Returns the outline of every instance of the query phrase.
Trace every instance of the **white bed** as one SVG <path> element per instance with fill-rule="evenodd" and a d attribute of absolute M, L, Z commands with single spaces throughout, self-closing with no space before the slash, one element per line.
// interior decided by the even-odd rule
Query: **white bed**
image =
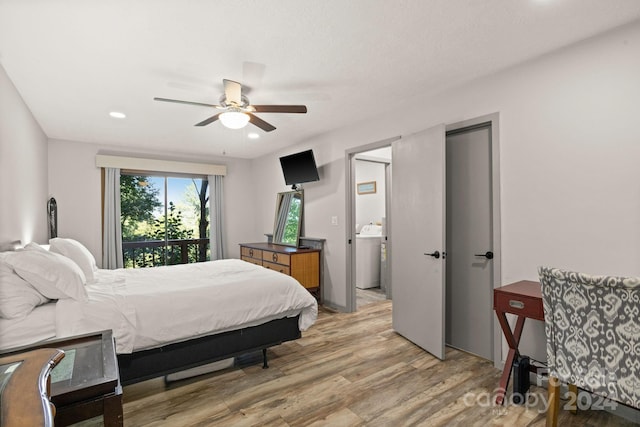
<path fill-rule="evenodd" d="M 96 283 L 86 285 L 89 298 L 87 302 L 70 299 L 59 300 L 56 305 L 56 336 L 63 337 L 112 328 L 116 341 L 118 353 L 129 353 L 210 334 L 257 325 L 278 318 L 294 316 L 300 314 L 298 326 L 302 332 L 314 323 L 317 315 L 317 303 L 310 293 L 292 277 L 236 259 L 141 269 L 97 270 L 95 276 Z"/>
<path fill-rule="evenodd" d="M 0 318 L 0 350 L 5 350 L 11 348 L 20 347 L 37 342 L 55 338 L 56 334 L 55 322 L 56 304 L 54 301 L 34 308 L 33 311 L 24 317 L 11 319 Z"/>
<path fill-rule="evenodd" d="M 52 239 L 51 252 L 31 243 L 22 252 L 0 253 L 0 351 L 51 339 L 111 329 L 115 340 L 123 383 L 130 383 L 196 366 L 255 349 L 262 349 L 266 364 L 266 348 L 296 338 L 316 321 L 317 301 L 292 277 L 239 260 L 232 259 L 174 266 L 139 269 L 98 270 L 95 266 L 95 260 L 80 243 L 69 239 Z"/>

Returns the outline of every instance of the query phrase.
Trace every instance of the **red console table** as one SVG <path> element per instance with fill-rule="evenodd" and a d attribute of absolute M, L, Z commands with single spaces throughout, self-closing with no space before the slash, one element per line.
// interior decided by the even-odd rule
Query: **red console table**
<path fill-rule="evenodd" d="M 510 377 L 514 358 L 519 355 L 518 347 L 524 324 L 526 318 L 544 321 L 543 307 L 540 283 L 532 281 L 520 281 L 498 288 L 494 289 L 494 309 L 506 340 L 509 347 L 509 350 L 500 381 L 498 393 L 496 400 L 496 405 L 502 405 Z M 506 317 L 506 313 L 517 314 L 517 321 L 514 329 L 512 332 Z"/>

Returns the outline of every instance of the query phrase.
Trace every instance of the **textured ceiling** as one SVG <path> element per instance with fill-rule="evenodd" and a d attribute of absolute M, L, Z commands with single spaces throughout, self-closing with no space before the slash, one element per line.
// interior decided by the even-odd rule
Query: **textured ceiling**
<path fill-rule="evenodd" d="M 401 106 L 414 95 L 427 95 L 489 74 L 640 18 L 640 0 L 329 0 L 204 0 L 186 1 L 0 0 L 0 62 L 49 138 L 173 152 L 253 158 Z M 222 92 L 222 78 L 237 80 L 251 88 L 247 96 L 253 104 L 307 104 L 308 114 L 260 114 L 278 129 L 268 134 L 252 126 L 234 132 L 217 122 L 205 127 L 192 126 L 216 112 L 205 107 L 155 102 L 153 96 L 216 104 Z M 128 114 L 125 120 L 115 120 L 107 114 L 114 109 Z M 247 133 L 255 131 L 262 137 L 256 140 L 247 139 Z"/>

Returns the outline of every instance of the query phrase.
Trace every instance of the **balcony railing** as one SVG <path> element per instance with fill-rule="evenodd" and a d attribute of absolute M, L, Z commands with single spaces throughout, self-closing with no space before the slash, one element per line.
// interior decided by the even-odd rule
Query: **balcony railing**
<path fill-rule="evenodd" d="M 210 259 L 209 252 L 209 238 L 203 238 L 199 239 L 178 239 L 165 241 L 161 240 L 131 241 L 122 243 L 124 264 L 125 268 L 134 268 L 181 264 L 204 261 Z"/>

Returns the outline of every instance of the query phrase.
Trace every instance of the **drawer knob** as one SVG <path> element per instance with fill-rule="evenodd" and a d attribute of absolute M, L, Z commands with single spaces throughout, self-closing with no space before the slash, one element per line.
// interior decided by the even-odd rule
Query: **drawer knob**
<path fill-rule="evenodd" d="M 278 255 L 277 253 L 273 253 L 272 256 L 272 258 L 273 262 L 277 262 L 278 260 Z"/>
<path fill-rule="evenodd" d="M 522 309 L 523 309 L 525 305 L 522 301 L 514 300 L 510 300 L 509 302 L 509 306 L 513 308 Z"/>
<path fill-rule="evenodd" d="M 253 256 L 253 249 L 249 249 L 249 254 L 252 258 Z"/>

